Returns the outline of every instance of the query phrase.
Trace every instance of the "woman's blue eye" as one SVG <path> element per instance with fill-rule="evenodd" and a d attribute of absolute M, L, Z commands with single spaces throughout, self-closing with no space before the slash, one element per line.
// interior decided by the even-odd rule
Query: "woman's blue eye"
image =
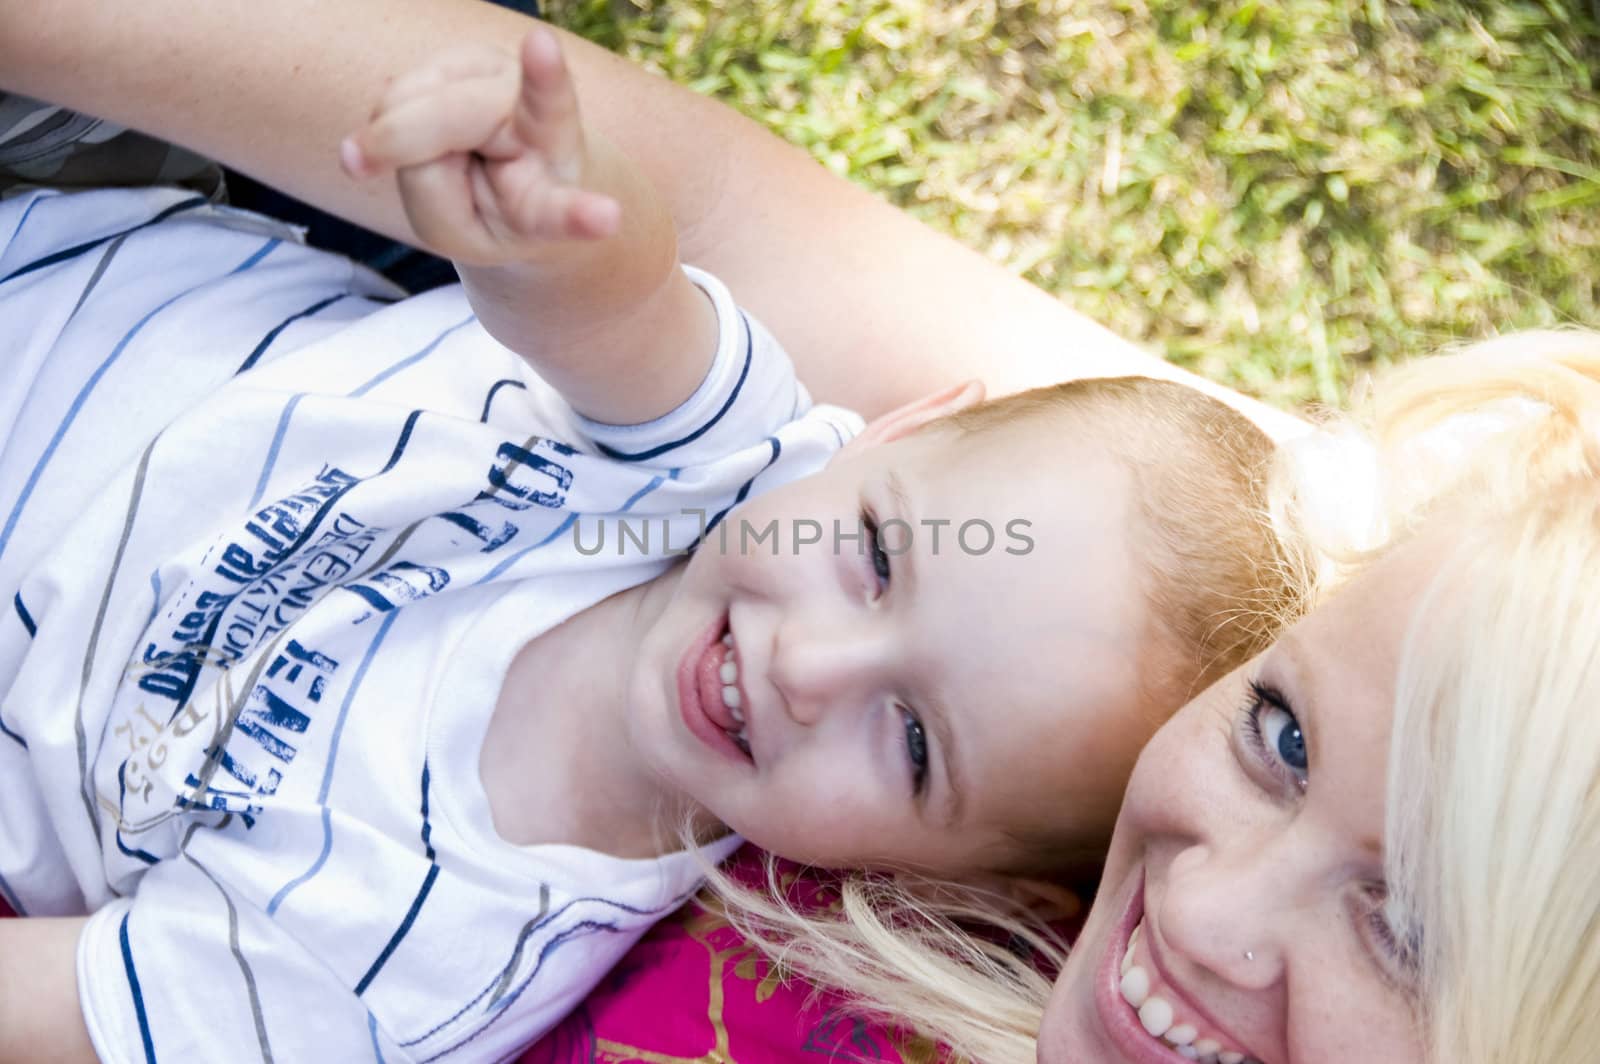
<path fill-rule="evenodd" d="M 1306 786 L 1309 761 L 1304 733 L 1298 720 L 1279 691 L 1253 680 L 1250 686 L 1250 697 L 1245 724 L 1251 746 L 1274 767 L 1280 766 L 1291 774 L 1302 789 Z"/>
<path fill-rule="evenodd" d="M 1304 737 L 1297 720 L 1286 710 L 1270 706 L 1263 709 L 1261 725 L 1265 742 L 1283 761 L 1286 765 L 1297 772 L 1304 773 L 1308 766 Z"/>
<path fill-rule="evenodd" d="M 928 754 L 926 733 L 922 724 L 910 711 L 902 708 L 901 712 L 904 722 L 907 753 L 912 769 L 913 779 L 913 794 L 920 794 L 925 786 L 928 769 Z"/>
<path fill-rule="evenodd" d="M 868 547 L 874 572 L 882 586 L 887 586 L 891 578 L 891 565 L 889 556 L 883 549 L 880 541 L 878 524 L 870 513 L 863 512 L 861 518 L 868 537 Z"/>

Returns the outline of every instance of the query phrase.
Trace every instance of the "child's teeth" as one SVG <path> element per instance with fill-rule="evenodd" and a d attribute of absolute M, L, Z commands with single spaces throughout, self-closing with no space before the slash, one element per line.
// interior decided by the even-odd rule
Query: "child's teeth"
<path fill-rule="evenodd" d="M 730 710 L 735 721 L 741 724 L 745 721 L 740 711 L 741 697 L 737 684 L 739 673 L 736 661 L 731 657 L 725 659 L 719 670 L 719 675 L 723 685 L 723 703 Z"/>

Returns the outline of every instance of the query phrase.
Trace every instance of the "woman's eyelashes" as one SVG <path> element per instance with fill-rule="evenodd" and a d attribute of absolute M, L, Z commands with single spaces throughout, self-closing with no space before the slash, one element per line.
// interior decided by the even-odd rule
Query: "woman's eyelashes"
<path fill-rule="evenodd" d="M 907 758 L 911 768 L 913 796 L 920 796 L 925 790 L 928 775 L 929 755 L 927 733 L 919 718 L 902 705 L 899 709 L 902 718 Z"/>
<path fill-rule="evenodd" d="M 1302 792 L 1308 787 L 1308 754 L 1304 734 L 1299 721 L 1278 689 L 1253 679 L 1249 685 L 1249 695 L 1241 722 L 1247 752 L 1274 778 Z"/>
<path fill-rule="evenodd" d="M 1386 974 L 1401 985 L 1408 986 L 1415 981 L 1421 946 L 1415 935 L 1402 935 L 1395 930 L 1395 922 L 1389 911 L 1387 892 L 1383 885 L 1375 885 L 1365 889 L 1359 904 L 1363 907 L 1359 915 L 1364 926 L 1365 934 Z"/>

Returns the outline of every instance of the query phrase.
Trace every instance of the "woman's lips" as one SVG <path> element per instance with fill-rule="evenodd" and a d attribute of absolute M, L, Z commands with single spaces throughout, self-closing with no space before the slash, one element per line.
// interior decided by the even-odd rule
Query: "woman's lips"
<path fill-rule="evenodd" d="M 1098 967 L 1094 998 L 1099 1019 L 1114 1046 L 1122 1052 L 1129 1064 L 1191 1064 L 1186 1058 L 1148 1033 L 1134 1011 L 1121 994 L 1121 965 L 1134 930 L 1144 918 L 1144 880 L 1141 872 L 1122 917 L 1109 932 L 1105 953 Z"/>
<path fill-rule="evenodd" d="M 1154 950 L 1156 936 L 1146 921 L 1144 877 L 1141 873 L 1121 919 L 1109 933 L 1107 946 L 1098 968 L 1095 995 L 1096 1010 L 1112 1042 L 1124 1053 L 1131 1064 L 1182 1064 L 1199 1059 L 1220 1064 L 1260 1064 L 1255 1058 L 1231 1046 L 1224 1046 L 1220 1040 L 1226 1037 L 1236 1044 L 1208 1015 L 1180 994 L 1151 952 L 1152 962 L 1161 983 L 1161 994 L 1188 1015 L 1212 1025 L 1209 1039 L 1200 1040 L 1200 1033 L 1191 1027 L 1183 1052 L 1152 1032 L 1123 991 L 1124 959 L 1129 957 L 1133 936 L 1142 925 L 1145 929 L 1141 951 Z M 1164 1027 L 1171 1023 L 1173 1010 L 1168 1008 L 1164 1021 L 1152 1019 Z"/>
<path fill-rule="evenodd" d="M 720 671 L 727 649 L 720 641 L 729 628 L 725 613 L 702 632 L 686 650 L 677 671 L 677 687 L 680 713 L 688 729 L 708 747 L 742 764 L 751 764 L 750 760 L 734 741 L 733 732 L 739 727 L 722 701 Z"/>
<path fill-rule="evenodd" d="M 1172 998 L 1174 1003 L 1184 1015 L 1198 1021 L 1212 1033 L 1219 1044 L 1224 1039 L 1231 1045 L 1239 1046 L 1239 1040 L 1197 1002 L 1182 994 L 1178 984 L 1171 975 L 1163 959 L 1158 934 L 1152 933 L 1144 936 L 1143 948 L 1149 955 L 1150 964 L 1163 985 L 1163 994 Z M 1226 1061 L 1230 1064 L 1237 1056 L 1253 1063 L 1256 1059 L 1240 1050 L 1226 1051 Z"/>

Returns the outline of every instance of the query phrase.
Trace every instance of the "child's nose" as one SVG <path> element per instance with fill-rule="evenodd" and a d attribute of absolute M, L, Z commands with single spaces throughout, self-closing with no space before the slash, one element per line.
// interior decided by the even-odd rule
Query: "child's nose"
<path fill-rule="evenodd" d="M 865 626 L 838 623 L 801 625 L 793 622 L 781 629 L 774 647 L 770 677 L 793 720 L 809 726 L 819 723 L 827 714 L 842 707 L 867 705 L 885 687 L 889 658 L 885 639 Z"/>

